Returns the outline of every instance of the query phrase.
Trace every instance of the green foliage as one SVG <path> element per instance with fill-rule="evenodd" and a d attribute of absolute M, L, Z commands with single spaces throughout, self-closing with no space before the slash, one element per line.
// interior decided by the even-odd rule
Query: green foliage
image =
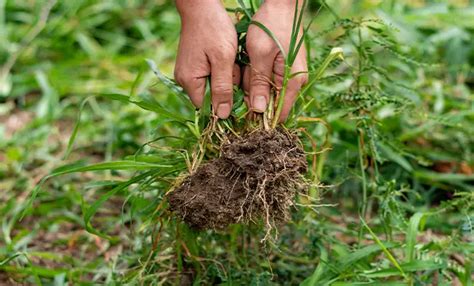
<path fill-rule="evenodd" d="M 263 244 L 259 240 L 265 235 L 259 225 L 234 225 L 225 231 L 194 232 L 178 221 L 167 211 L 165 194 L 192 167 L 194 159 L 217 156 L 212 140 L 201 150 L 209 121 L 209 95 L 202 111 L 195 111 L 180 88 L 165 75 L 171 74 L 178 39 L 179 20 L 171 1 L 0 1 L 0 67 L 15 55 L 14 65 L 0 77 L 0 283 L 27 283 L 40 285 L 91 284 L 201 284 L 255 285 L 286 284 L 319 285 L 472 285 L 473 189 L 474 105 L 472 65 L 474 57 L 472 8 L 440 3 L 416 7 L 397 1 L 348 1 L 309 2 L 305 23 L 317 16 L 305 36 L 311 79 L 299 98 L 286 126 L 300 131 L 312 169 L 308 175 L 316 184 L 307 197 L 300 195 L 292 220 L 278 229 L 278 238 Z M 240 47 L 245 43 L 245 32 L 261 1 L 228 1 L 229 11 L 240 14 L 242 20 L 237 25 Z M 246 111 L 241 90 L 236 88 L 233 118 L 215 123 L 218 131 L 241 129 Z M 345 56 L 329 61 L 333 48 L 341 48 Z M 240 53 L 238 61 L 246 64 L 245 53 Z"/>

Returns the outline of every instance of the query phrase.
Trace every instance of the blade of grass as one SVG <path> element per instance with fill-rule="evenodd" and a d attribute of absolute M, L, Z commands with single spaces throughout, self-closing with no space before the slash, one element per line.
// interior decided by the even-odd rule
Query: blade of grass
<path fill-rule="evenodd" d="M 238 0 L 238 3 L 248 18 L 248 19 L 252 19 L 252 14 L 251 14 L 243 1 L 244 0 Z"/>
<path fill-rule="evenodd" d="M 83 199 L 81 206 L 82 206 L 83 217 L 86 230 L 91 233 L 108 240 L 112 240 L 111 236 L 104 234 L 95 229 L 91 224 L 91 220 L 96 213 L 99 208 L 109 199 L 114 195 L 119 192 L 125 189 L 131 185 L 140 181 L 157 173 L 157 171 L 148 171 L 129 180 L 125 182 L 120 184 L 104 194 L 97 199 L 91 206 L 87 206 L 87 205 Z"/>
<path fill-rule="evenodd" d="M 174 167 L 171 165 L 166 165 L 142 162 L 128 161 L 113 161 L 111 162 L 104 162 L 90 165 L 86 166 L 81 166 L 77 163 L 63 166 L 54 170 L 48 175 L 42 178 L 38 184 L 33 188 L 29 197 L 24 204 L 24 208 L 20 217 L 20 221 L 24 217 L 26 213 L 29 209 L 40 191 L 42 186 L 48 179 L 62 175 L 79 172 L 95 171 L 114 170 L 147 170 L 157 168 L 163 168 Z"/>
<path fill-rule="evenodd" d="M 372 237 L 381 248 L 385 255 L 400 273 L 402 276 L 406 276 L 405 272 L 403 270 L 398 262 L 387 248 L 372 230 L 367 224 L 364 219 L 360 217 L 361 222 L 371 235 Z"/>
<path fill-rule="evenodd" d="M 411 262 L 414 260 L 415 252 L 416 239 L 420 225 L 422 221 L 426 214 L 421 212 L 417 212 L 410 218 L 406 240 L 406 245 L 405 254 L 407 261 L 407 262 Z"/>
<path fill-rule="evenodd" d="M 289 52 L 288 50 L 289 55 L 288 59 L 285 56 L 285 60 L 287 60 L 291 57 L 292 57 L 292 52 L 296 42 L 295 38 L 295 34 L 297 38 L 299 27 L 298 25 L 297 27 L 297 23 L 300 19 L 297 20 L 298 16 L 299 6 L 299 0 L 296 0 L 295 5 L 293 17 L 292 29 L 291 34 L 289 48 Z M 300 17 L 302 15 L 301 11 L 300 13 Z M 289 64 L 289 62 L 286 62 L 286 64 Z"/>
<path fill-rule="evenodd" d="M 445 268 L 447 266 L 443 263 L 440 263 L 436 261 L 432 260 L 426 261 L 415 261 L 407 263 L 400 265 L 400 270 L 401 268 L 404 272 L 411 273 L 421 271 L 431 271 Z M 371 278 L 384 278 L 390 276 L 397 276 L 401 274 L 399 269 L 396 267 L 385 269 L 365 273 L 364 276 Z M 405 277 L 405 274 L 401 275 Z"/>
<path fill-rule="evenodd" d="M 380 244 L 372 244 L 374 245 L 369 245 L 357 250 L 349 255 L 345 256 L 340 259 L 342 263 L 341 268 L 340 266 L 341 271 L 345 271 L 347 269 L 351 267 L 356 263 L 365 258 L 369 256 L 384 250 Z M 387 249 L 394 248 L 399 246 L 399 244 L 390 242 L 387 243 L 383 245 Z"/>
<path fill-rule="evenodd" d="M 69 156 L 72 150 L 72 148 L 78 133 L 80 125 L 82 113 L 86 104 L 92 97 L 87 97 L 87 98 L 83 100 L 79 108 L 78 114 L 76 120 L 73 130 L 69 139 L 65 153 L 62 160 L 66 160 Z"/>
<path fill-rule="evenodd" d="M 178 85 L 172 80 L 165 76 L 159 69 L 154 61 L 150 59 L 146 59 L 147 64 L 161 82 L 172 91 L 183 99 L 187 99 L 187 96 L 183 89 L 183 88 Z"/>
<path fill-rule="evenodd" d="M 304 280 L 301 284 L 301 286 L 307 286 L 318 285 L 318 280 L 319 282 L 325 272 L 325 264 L 328 259 L 328 253 L 326 249 L 323 246 L 319 245 L 320 252 L 320 256 L 318 265 L 315 269 L 311 276 Z"/>
<path fill-rule="evenodd" d="M 21 252 L 18 252 L 14 254 L 1 261 L 0 262 L 0 267 L 5 265 L 16 258 L 20 256 L 26 256 L 25 253 Z"/>
<path fill-rule="evenodd" d="M 129 96 L 121 94 L 115 94 L 104 93 L 100 94 L 96 94 L 96 96 L 102 97 L 127 103 L 131 103 L 136 105 L 145 110 L 151 111 L 156 113 L 162 116 L 173 119 L 177 121 L 193 121 L 188 118 L 183 116 L 179 113 L 175 112 L 171 112 L 169 111 L 158 103 L 153 100 L 149 99 L 145 99 L 140 96 L 140 100 L 132 100 Z"/>

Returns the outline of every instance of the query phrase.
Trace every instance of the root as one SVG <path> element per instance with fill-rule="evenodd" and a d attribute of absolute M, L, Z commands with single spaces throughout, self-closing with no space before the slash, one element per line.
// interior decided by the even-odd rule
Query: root
<path fill-rule="evenodd" d="M 266 130 L 260 129 L 239 137 L 231 134 L 222 144 L 220 157 L 203 164 L 177 186 L 168 196 L 171 210 L 190 226 L 197 229 L 222 229 L 233 223 L 255 223 L 262 222 L 266 230 L 264 240 L 268 239 L 273 233 L 277 234 L 276 225 L 288 220 L 290 207 L 294 206 L 294 198 L 297 193 L 303 193 L 307 191 L 308 185 L 303 176 L 307 170 L 307 165 L 305 154 L 297 136 L 289 131 L 281 129 Z"/>

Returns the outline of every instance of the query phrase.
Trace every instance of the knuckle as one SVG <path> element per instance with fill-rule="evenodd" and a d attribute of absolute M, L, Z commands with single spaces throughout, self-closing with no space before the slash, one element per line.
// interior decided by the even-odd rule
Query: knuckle
<path fill-rule="evenodd" d="M 265 37 L 257 36 L 251 37 L 250 34 L 247 38 L 246 46 L 247 52 L 248 52 L 250 57 L 255 57 L 266 56 L 271 54 L 274 53 L 275 48 L 275 44 L 271 41 L 273 40 L 268 41 Z"/>
<path fill-rule="evenodd" d="M 307 83 L 308 79 L 308 76 L 306 72 L 302 73 L 301 73 L 295 76 L 291 81 L 293 87 L 298 89 Z"/>
<path fill-rule="evenodd" d="M 268 86 L 270 82 L 270 78 L 269 80 L 265 75 L 259 74 L 255 74 L 251 79 L 251 85 L 254 86 Z"/>
<path fill-rule="evenodd" d="M 186 71 L 180 70 L 175 70 L 174 75 L 176 81 L 180 86 L 188 85 L 192 82 L 193 78 L 193 77 L 192 73 Z"/>
<path fill-rule="evenodd" d="M 305 73 L 306 74 L 301 74 L 301 75 L 297 77 L 298 83 L 301 86 L 305 85 L 307 83 L 308 79 L 308 75 Z"/>
<path fill-rule="evenodd" d="M 284 69 L 282 68 L 275 68 L 273 72 L 275 76 L 283 78 L 281 77 L 284 77 Z"/>
<path fill-rule="evenodd" d="M 250 41 L 252 42 L 247 42 L 246 46 L 248 53 L 251 58 L 255 56 L 255 58 L 268 56 L 274 53 L 274 49 L 271 43 L 270 44 L 263 42 L 262 44 L 258 41 Z"/>
<path fill-rule="evenodd" d="M 287 91 L 289 96 L 290 95 L 297 94 L 300 89 L 301 89 L 302 85 L 300 79 L 296 78 L 289 81 Z"/>
<path fill-rule="evenodd" d="M 274 64 L 276 68 L 281 70 L 283 71 L 285 64 L 285 59 L 281 53 L 279 53 L 277 57 L 276 56 Z"/>
<path fill-rule="evenodd" d="M 217 47 L 211 51 L 211 57 L 215 59 L 215 60 L 224 61 L 234 61 L 236 54 L 236 49 L 231 45 L 224 45 Z"/>
<path fill-rule="evenodd" d="M 217 83 L 212 86 L 212 91 L 214 95 L 221 96 L 230 96 L 234 93 L 233 92 L 232 86 L 230 86 L 226 84 L 221 83 Z"/>

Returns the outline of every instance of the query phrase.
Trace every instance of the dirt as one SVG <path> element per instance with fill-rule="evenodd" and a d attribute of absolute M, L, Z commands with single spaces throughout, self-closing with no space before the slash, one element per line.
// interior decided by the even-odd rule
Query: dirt
<path fill-rule="evenodd" d="M 304 151 L 296 134 L 290 131 L 279 129 L 274 130 L 257 130 L 239 137 L 231 136 L 222 144 L 220 157 L 207 162 L 186 178 L 168 196 L 170 207 L 177 215 L 191 227 L 195 229 L 225 229 L 229 224 L 256 222 L 263 221 L 268 229 L 287 220 L 296 192 L 304 192 L 307 187 L 303 176 L 307 170 L 307 163 Z"/>

